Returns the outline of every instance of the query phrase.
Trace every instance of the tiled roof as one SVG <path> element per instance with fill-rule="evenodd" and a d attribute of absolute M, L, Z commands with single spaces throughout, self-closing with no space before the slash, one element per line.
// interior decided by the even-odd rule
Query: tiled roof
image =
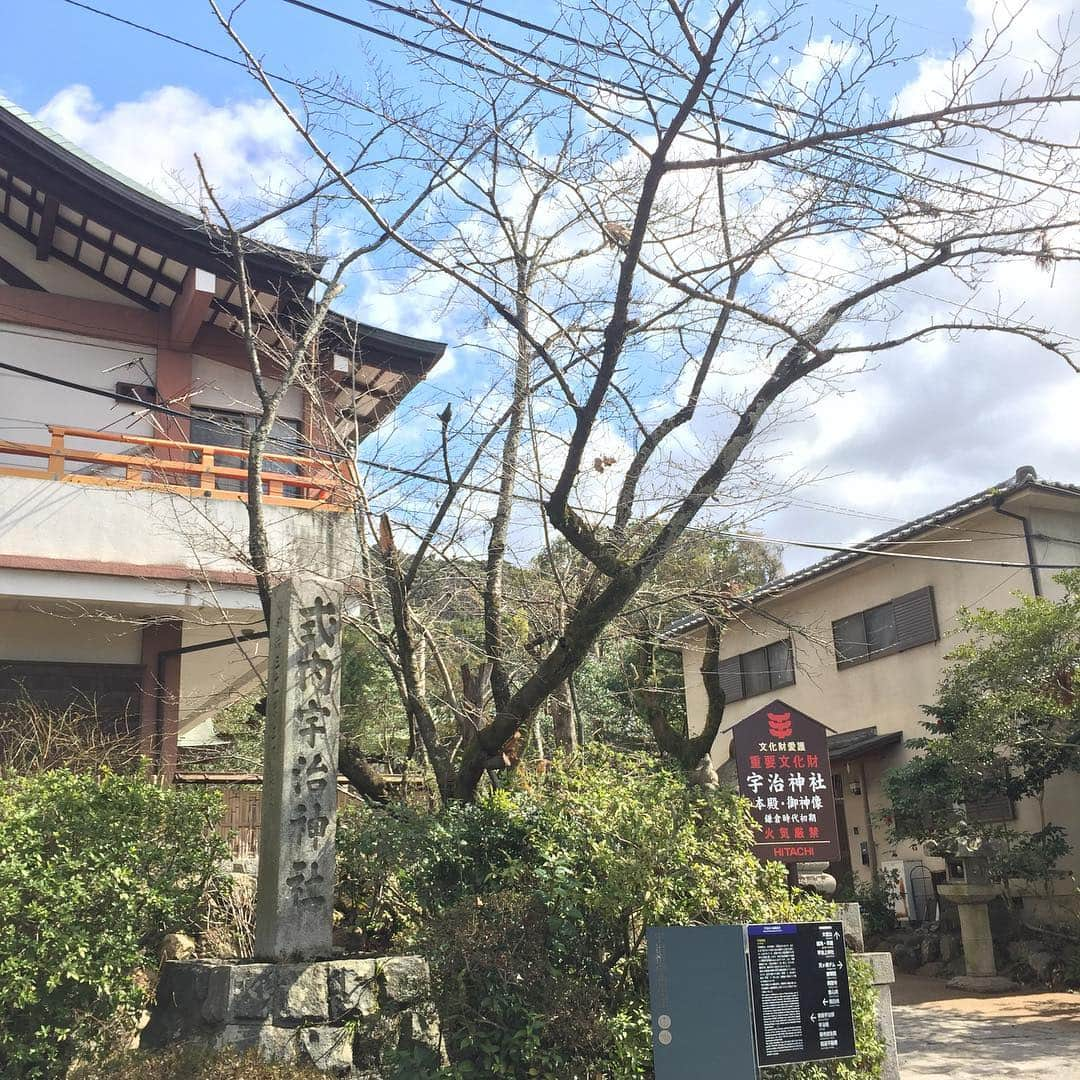
<path fill-rule="evenodd" d="M 882 550 L 936 528 L 1027 489 L 1080 496 L 1080 486 L 1040 479 L 1032 467 L 1023 465 L 1009 479 L 936 511 L 873 537 L 854 546 L 858 550 L 845 550 L 754 590 L 739 598 L 741 602 L 749 605 L 775 596 L 791 588 L 852 563 L 869 553 Z M 705 623 L 704 614 L 694 614 L 675 621 L 664 630 L 665 635 L 677 635 L 691 631 Z"/>

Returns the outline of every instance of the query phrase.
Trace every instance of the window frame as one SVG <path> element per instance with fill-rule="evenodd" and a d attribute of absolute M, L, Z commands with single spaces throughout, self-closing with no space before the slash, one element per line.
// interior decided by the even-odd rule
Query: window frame
<path fill-rule="evenodd" d="M 721 678 L 734 679 L 735 672 L 731 667 L 738 664 L 739 692 L 738 696 L 726 695 L 727 704 L 763 695 L 788 686 L 794 685 L 796 681 L 793 639 L 789 636 L 723 659 L 719 662 L 717 673 Z M 768 675 L 768 686 L 747 693 L 747 662 L 754 663 L 748 659 L 759 655 L 764 658 L 764 669 L 760 658 L 757 662 L 759 666 L 751 671 L 756 675 L 761 675 L 763 671 Z M 788 663 L 784 670 L 774 670 L 770 663 L 769 652 L 779 645 L 786 645 Z"/>
<path fill-rule="evenodd" d="M 834 653 L 837 670 L 853 667 L 940 640 L 940 631 L 937 620 L 936 603 L 933 586 L 929 585 L 832 621 Z M 911 624 L 906 622 L 903 631 L 897 605 L 902 604 L 905 615 L 910 615 L 912 604 L 919 602 L 921 594 L 925 594 L 925 612 L 929 621 L 930 636 L 906 633 Z M 890 612 L 891 641 L 881 647 L 873 648 L 867 617 L 885 611 Z"/>

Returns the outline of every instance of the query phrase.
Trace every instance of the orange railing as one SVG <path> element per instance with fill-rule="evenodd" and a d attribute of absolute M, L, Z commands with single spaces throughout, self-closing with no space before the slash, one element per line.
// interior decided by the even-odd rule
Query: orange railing
<path fill-rule="evenodd" d="M 247 451 L 241 448 L 215 446 L 142 436 L 49 425 L 50 445 L 43 445 L 0 440 L 0 476 L 19 476 L 97 485 L 150 488 L 200 496 L 235 500 L 246 498 Z M 328 462 L 297 455 L 266 453 L 262 456 L 271 469 L 260 474 L 266 503 L 314 509 L 342 510 L 347 502 L 347 462 Z M 111 453 L 69 444 L 68 440 L 91 441 L 118 444 L 132 449 Z M 43 467 L 12 464 L 4 458 L 41 459 Z M 219 459 L 228 459 L 237 464 L 219 464 Z"/>

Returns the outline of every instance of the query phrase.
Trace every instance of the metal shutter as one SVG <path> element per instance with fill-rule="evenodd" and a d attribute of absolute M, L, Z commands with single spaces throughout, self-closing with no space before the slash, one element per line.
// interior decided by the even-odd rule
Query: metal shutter
<path fill-rule="evenodd" d="M 937 641 L 939 637 L 932 586 L 928 586 L 897 598 L 893 602 L 897 640 L 899 649 L 904 650 L 932 642 Z"/>
<path fill-rule="evenodd" d="M 738 701 L 744 697 L 740 661 L 741 657 L 737 656 L 720 662 L 717 669 L 718 678 L 727 703 Z"/>
<path fill-rule="evenodd" d="M 1015 806 L 1007 794 L 999 794 L 977 801 L 964 803 L 964 813 L 966 820 L 970 823 L 998 823 L 1011 821 L 1015 819 Z"/>

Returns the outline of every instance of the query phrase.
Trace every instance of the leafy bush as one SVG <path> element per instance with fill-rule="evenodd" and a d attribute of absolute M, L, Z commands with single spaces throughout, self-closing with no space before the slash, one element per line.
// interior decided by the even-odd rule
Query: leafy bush
<path fill-rule="evenodd" d="M 230 1050 L 213 1051 L 189 1044 L 177 1046 L 161 1052 L 127 1052 L 110 1057 L 103 1061 L 78 1065 L 68 1076 L 68 1080 L 325 1080 L 325 1074 L 312 1067 L 300 1066 L 294 1063 L 269 1063 L 253 1051 L 242 1053 Z"/>
<path fill-rule="evenodd" d="M 888 873 L 878 871 L 869 882 L 853 877 L 839 883 L 835 898 L 838 902 L 851 901 L 859 903 L 866 931 L 870 937 L 889 933 L 898 927 L 896 903 L 900 895 L 899 874 L 895 871 Z"/>
<path fill-rule="evenodd" d="M 0 1073 L 6 1080 L 57 1076 L 76 1053 L 85 1054 L 108 1040 L 108 1026 L 131 1018 L 147 999 L 151 980 L 146 970 L 156 968 L 155 951 L 166 931 L 195 928 L 201 897 L 225 848 L 210 830 L 217 812 L 217 802 L 201 793 L 156 787 L 139 778 L 108 773 L 94 776 L 61 770 L 0 782 L 0 1031 Z"/>
<path fill-rule="evenodd" d="M 832 916 L 831 904 L 809 895 L 790 896 L 780 864 L 762 865 L 750 852 L 751 835 L 744 802 L 728 792 L 689 788 L 682 777 L 657 765 L 655 759 L 594 749 L 582 763 L 518 777 L 515 787 L 432 816 L 396 806 L 343 816 L 339 836 L 339 891 L 348 916 L 366 948 L 417 948 L 432 960 L 436 992 L 455 1077 L 638 1078 L 651 1076 L 651 1038 L 644 939 L 647 926 L 806 920 Z M 880 1049 L 873 1027 L 873 991 L 864 972 L 855 979 L 860 1056 L 850 1062 L 777 1071 L 778 1077 L 870 1079 L 879 1069 Z"/>

